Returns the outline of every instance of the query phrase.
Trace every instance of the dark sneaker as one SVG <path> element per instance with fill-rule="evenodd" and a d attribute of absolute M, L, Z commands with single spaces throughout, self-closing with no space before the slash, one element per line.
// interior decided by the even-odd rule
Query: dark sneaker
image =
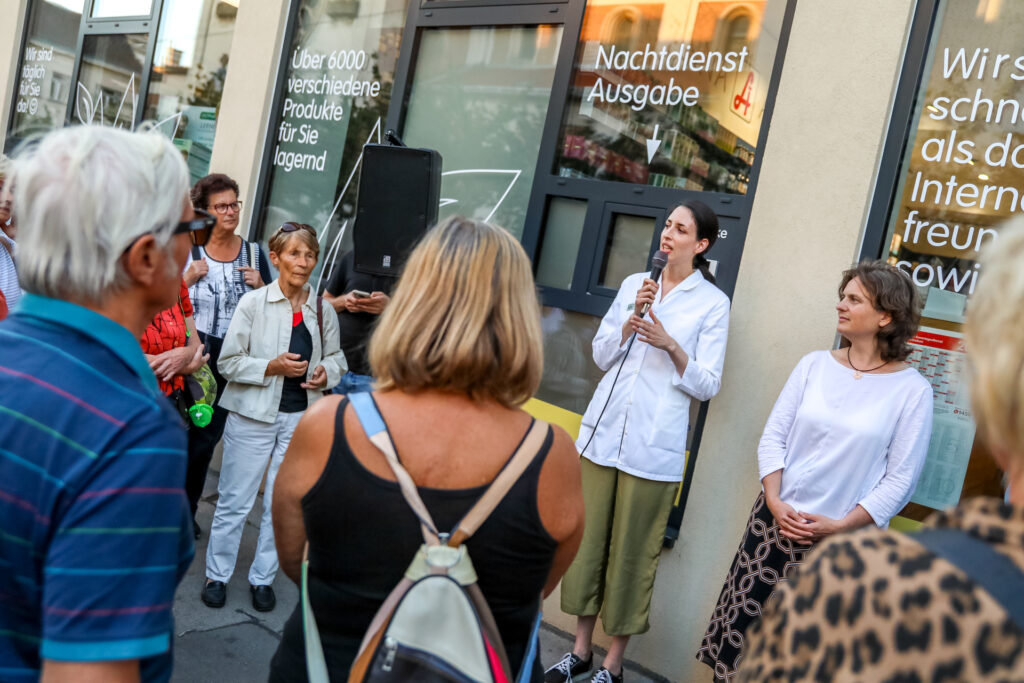
<path fill-rule="evenodd" d="M 220 608 L 224 606 L 226 602 L 226 583 L 219 581 L 208 580 L 204 586 L 201 593 L 201 599 L 204 604 L 212 608 Z"/>
<path fill-rule="evenodd" d="M 603 667 L 599 667 L 594 673 L 589 683 L 623 683 L 623 675 L 621 671 L 619 675 L 613 675 L 608 670 Z"/>
<path fill-rule="evenodd" d="M 587 660 L 583 660 L 577 655 L 571 652 L 564 655 L 561 660 L 544 672 L 544 683 L 577 683 L 584 680 L 589 676 L 593 661 L 593 653 L 589 656 Z"/>
<path fill-rule="evenodd" d="M 252 595 L 252 605 L 257 611 L 266 612 L 273 610 L 276 604 L 276 597 L 273 588 L 268 585 L 264 585 L 258 586 L 250 585 L 250 591 Z"/>

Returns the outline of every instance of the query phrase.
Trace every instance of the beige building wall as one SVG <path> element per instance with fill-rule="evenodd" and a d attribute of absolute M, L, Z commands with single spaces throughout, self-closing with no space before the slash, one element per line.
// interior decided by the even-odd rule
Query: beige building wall
<path fill-rule="evenodd" d="M 244 208 L 238 231 L 244 234 L 248 231 L 263 154 L 264 144 L 274 90 L 289 4 L 289 0 L 242 0 L 239 4 L 215 140 L 211 156 L 210 171 L 226 173 L 238 182 Z"/>
<path fill-rule="evenodd" d="M 3 19 L 0 23 L 0 151 L 5 139 L 13 102 L 12 89 L 17 80 L 16 74 L 27 5 L 26 0 L 0 0 L 0 15 Z"/>
<path fill-rule="evenodd" d="M 856 259 L 881 145 L 887 126 L 893 91 L 901 65 L 912 0 L 815 0 L 798 2 L 769 131 L 732 308 L 730 334 L 722 389 L 711 405 L 678 543 L 662 556 L 655 589 L 650 632 L 631 641 L 626 657 L 673 681 L 711 681 L 711 670 L 694 658 L 759 488 L 755 451 L 765 421 L 789 373 L 804 353 L 831 346 L 834 340 L 836 289 L 841 271 Z M 545 619 L 571 633 L 575 622 L 560 613 L 556 594 L 546 602 Z"/>

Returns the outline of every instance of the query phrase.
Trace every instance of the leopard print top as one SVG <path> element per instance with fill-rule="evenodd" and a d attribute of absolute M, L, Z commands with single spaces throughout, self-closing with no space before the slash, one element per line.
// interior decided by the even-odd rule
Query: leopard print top
<path fill-rule="evenodd" d="M 978 587 L 958 569 L 921 547 L 910 535 L 870 527 L 823 542 L 792 581 L 782 584 L 766 607 L 763 618 L 751 628 L 739 668 L 738 681 L 863 681 L 867 683 L 970 683 L 1024 681 L 1024 636 L 990 595 Z M 924 526 L 960 529 L 992 545 L 1024 571 L 1024 508 L 1006 505 L 996 499 L 976 498 L 931 517 Z"/>

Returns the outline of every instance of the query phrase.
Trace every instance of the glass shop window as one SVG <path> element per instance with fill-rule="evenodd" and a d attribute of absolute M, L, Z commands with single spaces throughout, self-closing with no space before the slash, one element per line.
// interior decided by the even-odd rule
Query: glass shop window
<path fill-rule="evenodd" d="M 165 0 L 158 29 L 144 119 L 157 122 L 158 128 L 170 136 L 186 158 L 193 183 L 209 173 L 209 167 L 238 9 L 238 0 L 211 2 L 200 0 Z"/>
<path fill-rule="evenodd" d="M 562 33 L 561 25 L 428 29 L 421 35 L 402 138 L 409 146 L 437 148 L 443 159 L 440 219 L 456 213 L 502 225 L 517 237 L 521 236 L 539 151 L 539 145 L 548 107 Z"/>
<path fill-rule="evenodd" d="M 145 33 L 126 34 L 86 35 L 83 43 L 81 65 L 75 95 L 72 123 L 105 125 L 132 129 L 136 116 L 147 44 L 149 36 Z"/>
<path fill-rule="evenodd" d="M 32 3 L 26 30 L 26 39 L 21 69 L 16 80 L 16 88 L 10 122 L 9 148 L 16 144 L 16 140 L 30 135 L 42 133 L 64 125 L 75 59 L 75 51 L 85 0 L 38 0 Z"/>
<path fill-rule="evenodd" d="M 560 149 L 553 172 L 563 177 L 590 178 L 665 187 L 745 195 L 757 146 L 785 8 L 781 0 L 744 3 L 704 2 L 692 0 L 658 4 L 597 0 L 588 3 L 577 53 L 566 115 L 560 130 Z"/>
<path fill-rule="evenodd" d="M 968 393 L 962 334 L 965 306 L 981 274 L 978 259 L 981 249 L 998 242 L 1000 224 L 1024 210 L 1024 69 L 1019 30 L 1024 24 L 1024 4 L 997 2 L 969 3 L 940 1 L 912 118 L 912 129 L 902 156 L 882 256 L 908 274 L 916 284 L 924 302 L 920 332 L 911 343 L 915 350 L 909 359 L 933 385 L 935 403 L 932 434 L 927 462 L 904 516 L 920 520 L 933 510 L 955 505 L 961 498 L 979 495 L 1002 496 L 1001 475 L 981 442 L 976 440 Z"/>

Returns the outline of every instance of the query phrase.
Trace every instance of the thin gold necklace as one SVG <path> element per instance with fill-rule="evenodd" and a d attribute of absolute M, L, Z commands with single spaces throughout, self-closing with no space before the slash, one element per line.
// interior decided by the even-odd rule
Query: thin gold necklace
<path fill-rule="evenodd" d="M 854 379 L 858 379 L 862 378 L 863 374 L 875 371 L 885 366 L 889 361 L 882 362 L 882 364 L 870 369 L 862 370 L 858 369 L 852 362 L 850 351 L 851 347 L 847 347 L 848 364 L 854 369 Z"/>

